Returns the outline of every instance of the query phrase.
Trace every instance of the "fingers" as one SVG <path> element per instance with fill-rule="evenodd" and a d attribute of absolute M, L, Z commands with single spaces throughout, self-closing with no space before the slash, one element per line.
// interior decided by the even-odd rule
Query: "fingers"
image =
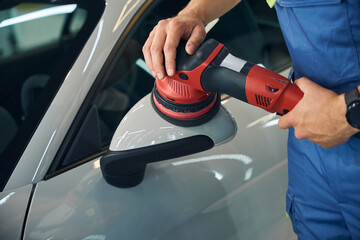
<path fill-rule="evenodd" d="M 178 45 L 179 42 L 176 43 L 175 41 L 170 43 L 167 43 L 170 41 L 166 41 L 164 48 L 165 63 L 166 71 L 167 75 L 172 76 L 174 75 L 176 67 L 175 65 L 176 55 L 176 49 Z"/>
<path fill-rule="evenodd" d="M 310 80 L 304 77 L 298 79 L 296 79 L 294 83 L 298 86 L 300 87 L 298 88 L 304 87 L 308 84 L 307 83 L 311 82 Z"/>
<path fill-rule="evenodd" d="M 175 72 L 176 68 L 175 62 L 176 58 L 176 50 L 179 44 L 181 36 L 183 35 L 184 30 L 180 22 L 179 22 L 175 20 L 170 20 L 169 23 L 169 29 L 171 29 L 172 30 L 168 32 L 166 40 L 164 47 L 165 65 L 167 74 L 172 77 Z"/>
<path fill-rule="evenodd" d="M 278 122 L 278 125 L 280 129 L 287 129 L 291 127 L 294 127 L 295 131 L 295 137 L 299 139 L 305 138 L 306 136 L 304 131 L 302 130 L 297 129 L 299 122 L 297 121 L 295 116 L 289 112 L 280 118 Z"/>
<path fill-rule="evenodd" d="M 180 35 L 178 29 L 172 29 L 172 31 L 169 31 L 169 22 L 173 22 L 170 20 L 160 20 L 158 25 L 154 27 L 143 47 L 143 52 L 144 58 L 149 69 L 155 78 L 163 79 L 166 75 L 164 67 L 164 55 L 166 60 L 166 66 L 169 75 L 173 75 L 175 71 L 176 48 L 178 45 L 180 39 Z"/>
<path fill-rule="evenodd" d="M 188 39 L 186 50 L 189 54 L 193 54 L 204 39 L 206 34 L 203 24 L 195 18 L 180 18 L 169 19 L 160 21 L 150 34 L 143 47 L 144 58 L 149 69 L 154 76 L 160 79 L 164 78 L 166 74 L 170 76 L 174 75 L 176 68 L 176 50 L 179 44 L 180 38 Z"/>
<path fill-rule="evenodd" d="M 291 111 L 281 117 L 278 122 L 278 127 L 281 129 L 287 129 L 291 127 L 294 127 L 295 131 L 295 137 L 300 139 L 305 137 L 303 135 L 304 132 L 299 130 L 298 128 L 301 124 L 301 120 L 300 119 L 302 108 L 299 104 L 304 98 L 291 110 Z M 309 79 L 305 78 L 300 78 L 295 81 L 295 83 L 304 93 L 305 94 L 309 89 L 310 88 L 315 86 L 311 84 L 313 84 Z"/>
<path fill-rule="evenodd" d="M 163 48 L 166 40 L 167 34 L 166 28 L 167 22 L 167 20 L 161 20 L 156 27 L 154 36 L 150 49 L 153 67 L 157 77 L 162 80 L 165 76 L 164 64 L 163 59 L 164 59 L 163 52 Z"/>
<path fill-rule="evenodd" d="M 296 113 L 294 113 L 294 109 L 295 109 L 296 112 L 296 105 L 295 108 L 283 116 L 279 119 L 278 125 L 280 129 L 287 129 L 291 127 L 295 127 L 296 123 L 297 125 L 296 117 Z M 305 93 L 309 90 L 307 89 L 311 87 L 312 83 L 309 79 L 302 77 L 304 78 L 300 78 L 295 81 L 295 84 Z"/>
<path fill-rule="evenodd" d="M 187 42 L 186 47 L 186 52 L 191 55 L 195 53 L 195 52 L 199 47 L 205 38 L 206 34 L 205 30 L 202 26 L 198 25 L 196 25 L 193 30 Z"/>
<path fill-rule="evenodd" d="M 279 119 L 278 123 L 278 127 L 281 129 L 287 129 L 291 127 L 292 126 L 289 121 L 288 118 L 289 113 L 287 114 L 286 114 Z"/>
<path fill-rule="evenodd" d="M 152 59 L 150 49 L 154 36 L 154 31 L 152 31 L 149 35 L 149 36 L 142 49 L 145 61 L 149 70 L 152 74 L 155 78 L 156 76 L 156 74 L 153 67 Z"/>

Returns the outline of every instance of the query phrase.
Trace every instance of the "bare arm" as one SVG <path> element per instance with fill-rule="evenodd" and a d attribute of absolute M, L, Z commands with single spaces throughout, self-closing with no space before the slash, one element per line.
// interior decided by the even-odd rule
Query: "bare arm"
<path fill-rule="evenodd" d="M 237 4 L 242 0 L 192 0 L 178 15 L 173 18 L 162 20 L 154 27 L 143 47 L 143 54 L 148 67 L 154 76 L 161 79 L 165 77 L 165 72 L 163 59 L 165 55 L 165 65 L 166 71 L 169 76 L 173 75 L 175 71 L 175 67 L 176 49 L 179 43 L 180 39 L 188 40 L 186 46 L 186 50 L 188 54 L 193 54 L 202 42 L 206 35 L 204 26 L 208 23 L 224 14 Z"/>
<path fill-rule="evenodd" d="M 230 10 L 240 2 L 242 0 L 193 0 L 189 2 L 189 3 L 179 14 L 179 15 L 184 14 L 196 16 L 200 16 L 199 17 L 205 25 L 215 19 L 221 16 Z"/>

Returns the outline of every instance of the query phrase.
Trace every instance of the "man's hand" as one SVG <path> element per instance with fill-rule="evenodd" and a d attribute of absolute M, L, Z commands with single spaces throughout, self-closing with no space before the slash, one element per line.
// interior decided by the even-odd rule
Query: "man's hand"
<path fill-rule="evenodd" d="M 166 76 L 163 60 L 165 55 L 165 64 L 167 75 L 172 76 L 175 72 L 176 49 L 179 43 L 180 39 L 188 40 L 186 46 L 186 52 L 191 55 L 195 52 L 205 38 L 206 34 L 203 20 L 199 17 L 195 17 L 191 15 L 179 14 L 178 16 L 165 20 L 161 20 L 153 29 L 143 47 L 143 52 L 146 63 L 153 76 L 162 79 Z"/>
<path fill-rule="evenodd" d="M 161 20 L 153 29 L 143 47 L 143 52 L 146 63 L 153 76 L 162 79 L 167 75 L 172 76 L 175 72 L 176 49 L 181 39 L 187 40 L 186 48 L 186 52 L 191 55 L 197 50 L 205 38 L 206 34 L 204 25 L 208 23 L 224 14 L 237 4 L 242 0 L 223 0 L 219 1 L 209 0 L 191 0 L 188 4 L 176 17 L 165 20 Z M 165 70 L 163 60 L 165 56 Z"/>
<path fill-rule="evenodd" d="M 281 129 L 286 129 L 293 126 L 295 130 L 295 137 L 299 139 L 305 138 L 325 148 L 328 148 L 339 145 L 347 141 L 352 135 L 356 134 L 359 130 L 354 128 L 349 125 L 345 117 L 346 109 L 344 94 L 339 95 L 334 92 L 320 86 L 306 78 L 301 78 L 295 81 L 295 82 L 304 93 L 304 96 L 300 102 L 288 113 L 280 118 L 278 125 Z"/>

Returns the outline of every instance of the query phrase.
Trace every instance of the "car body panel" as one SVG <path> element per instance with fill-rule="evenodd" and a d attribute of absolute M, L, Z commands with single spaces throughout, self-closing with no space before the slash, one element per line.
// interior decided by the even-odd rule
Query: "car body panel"
<path fill-rule="evenodd" d="M 237 128 L 236 135 L 207 151 L 166 161 L 149 164 L 146 169 L 144 180 L 136 187 L 124 189 L 113 187 L 104 180 L 100 167 L 100 157 L 82 160 L 75 164 L 48 175 L 50 166 L 53 162 L 84 102 L 97 79 L 103 80 L 99 74 L 108 62 L 119 49 L 115 49 L 120 40 L 128 34 L 130 20 L 154 1 L 138 0 L 121 1 L 107 0 L 103 16 L 71 69 L 44 116 L 6 185 L 4 192 L 0 192 L 0 229 L 5 239 L 95 239 L 269 239 L 296 239 L 292 232 L 290 220 L 285 217 L 285 193 L 287 185 L 286 132 L 278 129 L 276 116 L 232 98 L 228 98 L 222 101 L 223 106 L 236 122 Z M 44 180 L 46 174 L 49 179 Z"/>
<path fill-rule="evenodd" d="M 143 0 L 126 2 L 122 1 L 108 0 L 106 6 L 103 16 L 73 66 L 34 134 L 5 187 L 4 190 L 8 190 L 31 183 L 35 183 L 43 179 L 53 160 L 64 138 L 90 89 L 104 64 L 113 48 L 116 43 L 131 19 L 145 2 L 153 2 Z M 125 15 L 122 13 L 121 9 L 125 10 Z"/>
<path fill-rule="evenodd" d="M 20 187 L 14 190 L 0 192 L 0 225 L 1 239 L 20 239 L 22 234 L 23 226 L 27 212 L 28 203 L 31 195 L 33 185 L 32 184 Z"/>
<path fill-rule="evenodd" d="M 146 170 L 144 181 L 135 187 L 122 189 L 108 185 L 102 176 L 98 159 L 94 160 L 46 181 L 38 183 L 36 187 L 25 232 L 26 239 L 144 239 L 290 239 L 294 237 L 290 227 L 290 222 L 285 216 L 285 202 L 284 198 L 287 182 L 286 131 L 280 132 L 276 125 L 277 120 L 265 112 L 232 98 L 223 101 L 223 106 L 233 113 L 239 127 L 236 137 L 230 141 L 205 152 L 157 163 L 149 164 Z"/>
<path fill-rule="evenodd" d="M 162 144 L 176 140 L 183 139 L 193 136 L 204 135 L 210 137 L 215 145 L 217 145 L 230 140 L 235 136 L 237 129 L 236 123 L 230 113 L 227 112 L 225 108 L 220 107 L 216 115 L 205 124 L 197 125 L 199 126 L 183 127 L 174 125 L 160 117 L 158 113 L 153 109 L 151 99 L 152 94 L 149 94 L 135 104 L 122 120 L 114 134 L 109 149 L 111 151 L 119 151 L 140 148 L 153 145 Z M 220 123 L 223 127 L 219 128 Z"/>

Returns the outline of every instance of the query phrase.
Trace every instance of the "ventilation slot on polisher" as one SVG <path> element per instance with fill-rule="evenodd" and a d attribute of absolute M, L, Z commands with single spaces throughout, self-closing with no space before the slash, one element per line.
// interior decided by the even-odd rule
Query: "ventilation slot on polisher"
<path fill-rule="evenodd" d="M 186 85 L 181 83 L 170 78 L 167 79 L 169 85 L 174 92 L 179 95 L 183 97 L 189 98 L 191 97 L 189 89 L 190 88 Z"/>
<path fill-rule="evenodd" d="M 257 105 L 267 107 L 269 106 L 272 100 L 273 99 L 271 99 L 267 97 L 265 97 L 261 95 L 255 94 L 256 101 Z"/>

